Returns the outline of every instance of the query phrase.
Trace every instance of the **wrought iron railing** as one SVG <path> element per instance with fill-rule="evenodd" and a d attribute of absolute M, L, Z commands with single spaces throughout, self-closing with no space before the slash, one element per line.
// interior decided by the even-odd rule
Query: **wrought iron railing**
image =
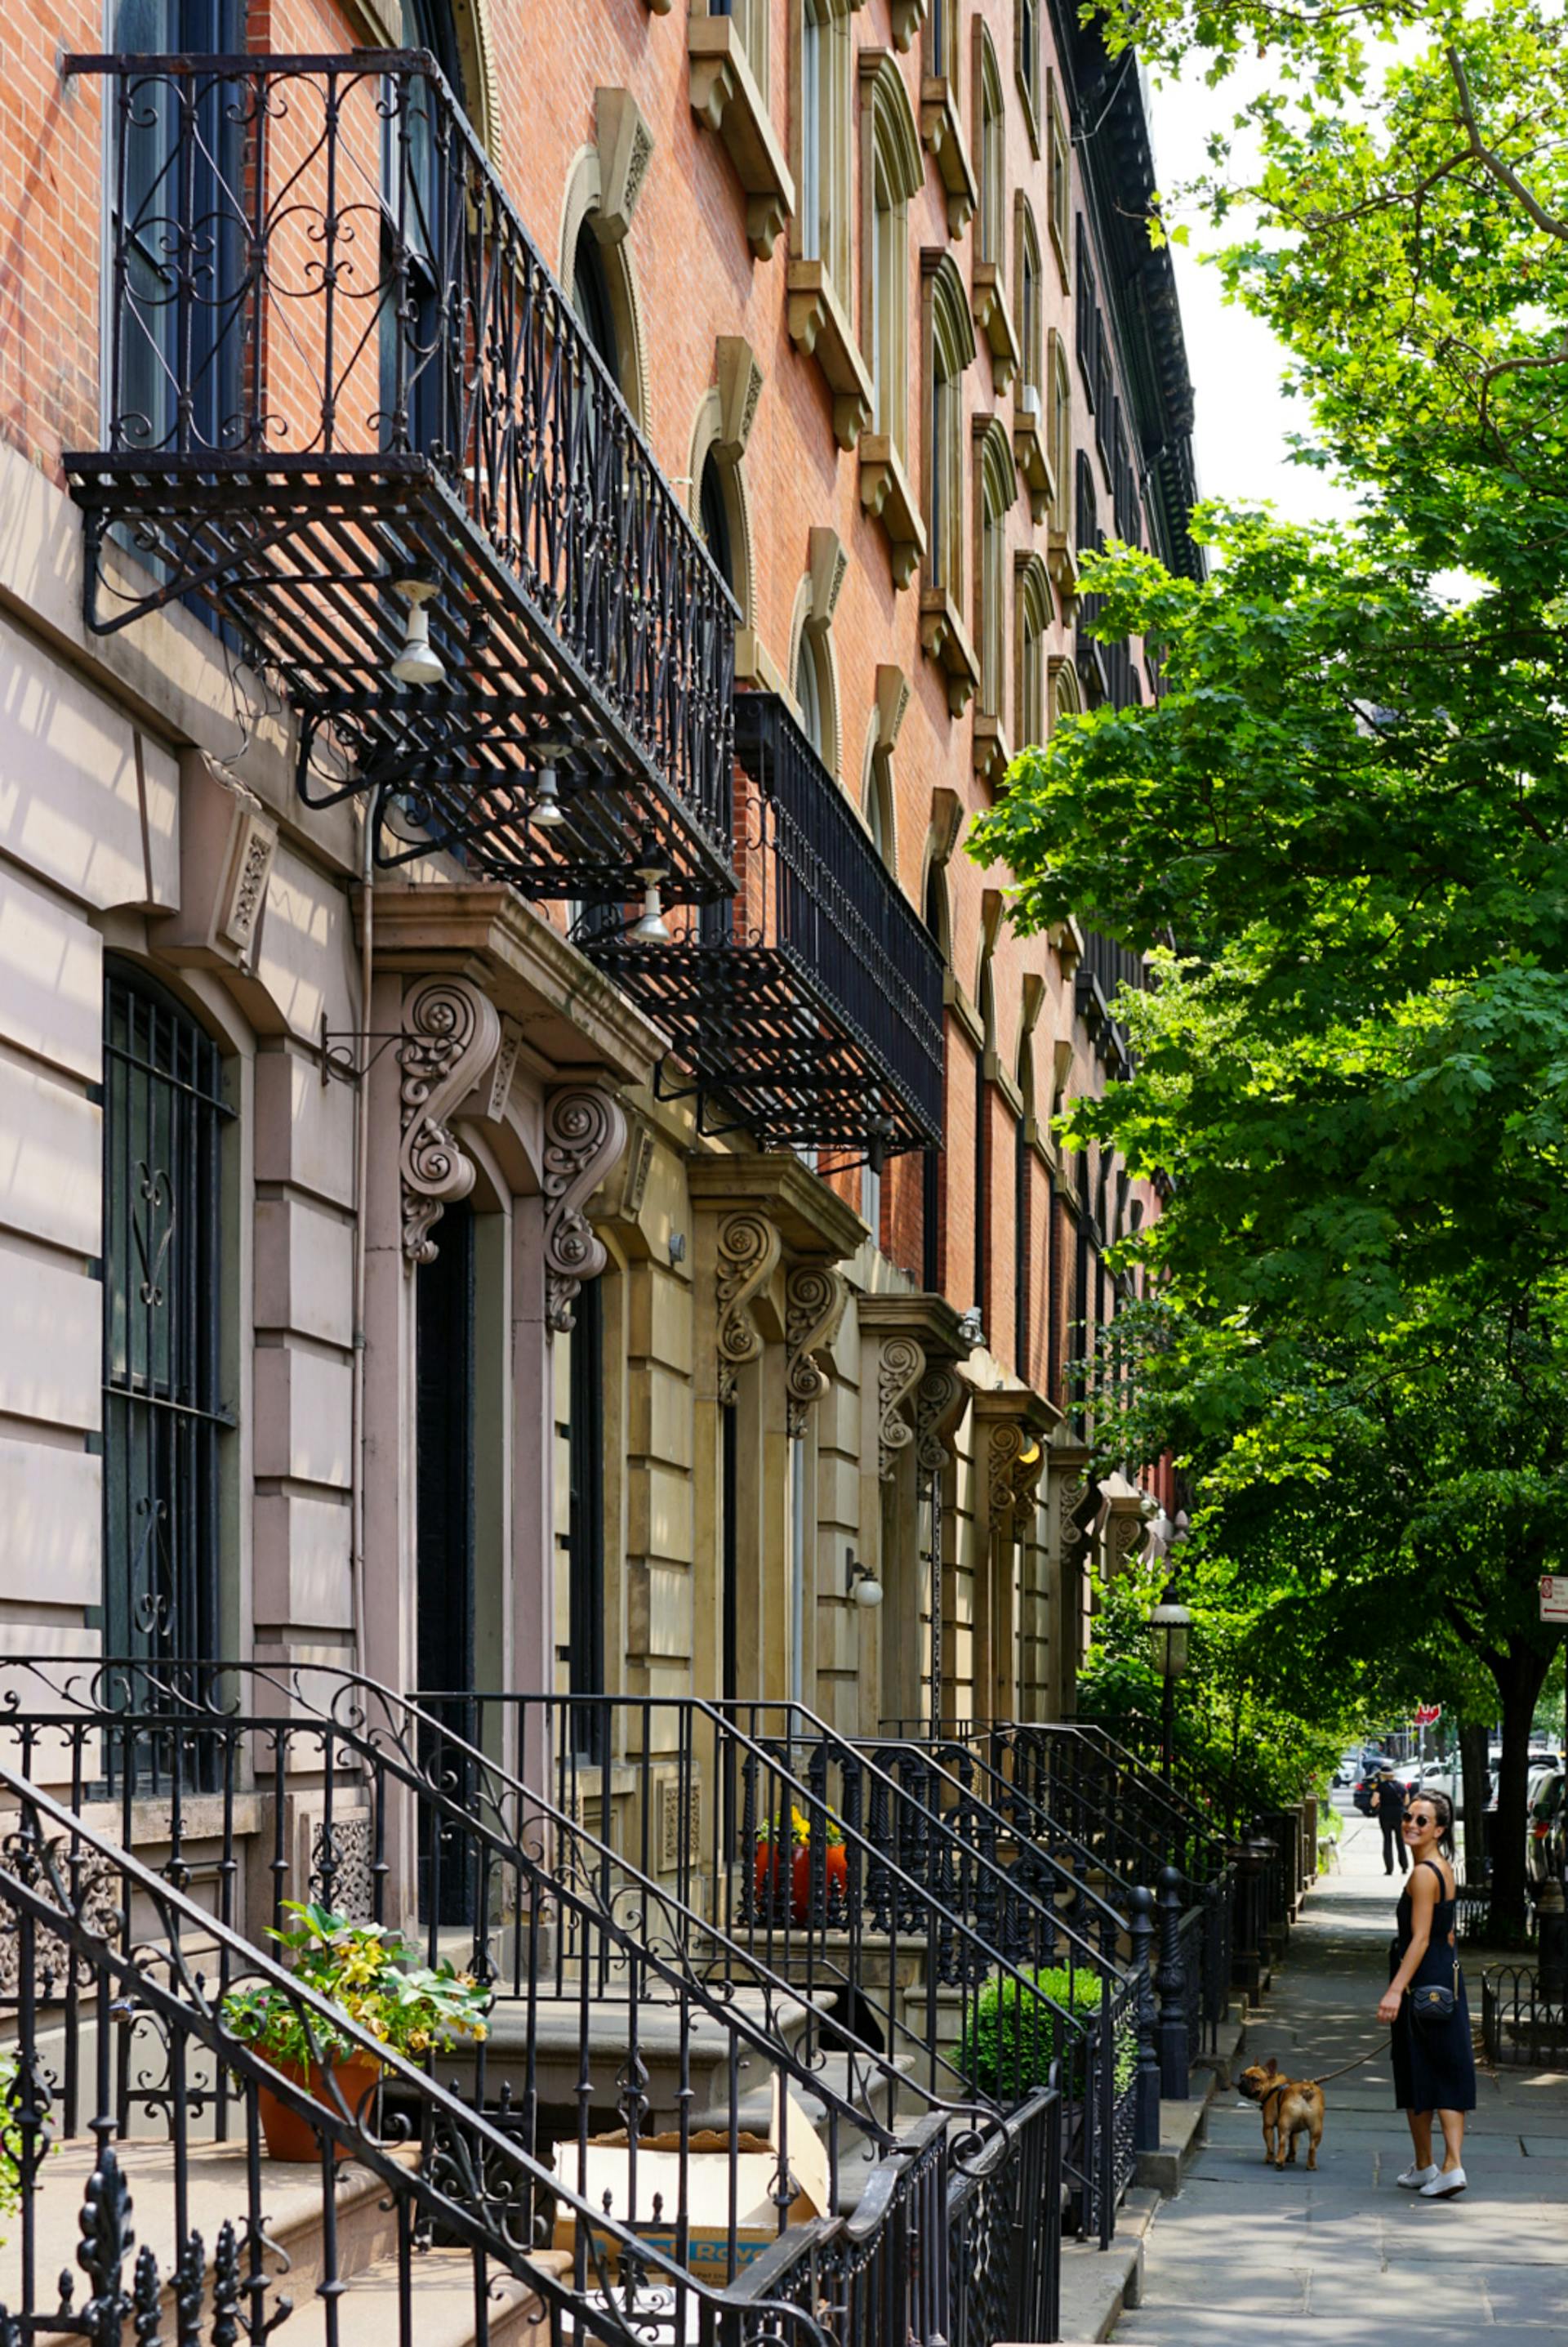
<path fill-rule="evenodd" d="M 885 1155 L 939 1143 L 942 1133 L 943 1020 L 941 953 L 840 787 L 776 693 L 741 692 L 736 702 L 737 860 L 742 884 L 731 917 L 687 917 L 670 943 L 645 945 L 619 934 L 601 938 L 585 928 L 586 950 L 647 1007 L 670 1037 L 679 1070 L 660 1079 L 667 1093 L 695 1092 L 708 1130 L 744 1122 L 765 1146 L 792 1144 Z"/>
<path fill-rule="evenodd" d="M 421 1710 L 462 1720 L 466 1740 L 485 1749 L 549 1757 L 554 1809 L 614 1819 L 616 1844 L 670 1884 L 685 1913 L 704 1903 L 723 1945 L 746 1948 L 813 2004 L 829 2000 L 831 2027 L 854 2020 L 864 2042 L 880 2042 L 915 2088 L 1006 2109 L 1029 2090 L 1027 2075 L 991 2075 L 983 2014 L 1002 1997 L 1020 2007 L 1030 2057 L 1049 2044 L 1064 2096 L 1064 2164 L 1076 2222 L 1108 2242 L 1133 2167 L 1135 1984 L 1127 1970 L 1077 1927 L 1078 1886 L 1054 1863 L 1016 1872 L 954 1828 L 942 1808 L 961 1789 L 918 1757 L 899 1778 L 800 1706 L 670 1698 L 424 1693 Z"/>
<path fill-rule="evenodd" d="M 674 2311 L 673 2337 L 732 2347 L 762 2341 L 822 2342 L 815 2307 L 783 2297 L 732 2301 L 540 2163 L 504 2122 L 462 2099 L 260 1953 L 180 1886 L 168 1861 L 155 1870 L 14 1769 L 0 1767 L 7 1829 L 0 1868 L 0 1933 L 13 2028 L 3 2152 L 15 2190 L 5 2263 L 14 2285 L 2 2323 L 6 2339 L 69 2339 L 117 2347 L 128 2321 L 140 2347 L 153 2347 L 167 2322 L 185 2347 L 289 2335 L 288 2257 L 269 2236 L 270 2215 L 282 2179 L 262 2158 L 264 2096 L 301 2123 L 321 2195 L 316 2286 L 330 2342 L 361 2274 L 338 2242 L 336 2163 L 345 2154 L 375 2179 L 394 2240 L 378 2283 L 377 2309 L 404 2342 L 430 2314 L 433 2282 L 469 2303 L 475 2341 L 519 2299 L 535 2300 L 550 2340 L 647 2341 L 655 2305 Z M 286 2006 L 312 2063 L 280 2070 L 232 2033 L 225 2001 L 247 1991 L 268 1991 Z M 71 2272 L 41 2271 L 42 2255 L 66 2236 L 46 2215 L 51 2194 L 81 2193 L 77 2258 L 87 2293 L 77 2300 Z M 536 2253 L 541 2209 L 570 2217 L 575 2249 L 571 2277 Z M 222 2210 L 209 2241 L 199 2228 L 216 2216 L 208 2181 L 212 2137 L 243 2147 L 243 2158 L 217 2166 Z M 93 2108 L 85 2131 L 70 2098 L 73 2059 Z M 373 2086 L 345 2084 L 343 2059 L 356 2058 Z"/>
<path fill-rule="evenodd" d="M 449 2096 L 517 2149 L 523 2179 L 508 2187 L 525 2242 L 547 2233 L 596 2130 L 619 2124 L 633 2143 L 662 2127 L 681 2178 L 677 2209 L 647 2206 L 633 2154 L 629 2206 L 616 2212 L 637 2253 L 650 2225 L 671 2255 L 646 2260 L 633 2281 L 649 2324 L 682 2316 L 667 2270 L 683 2270 L 693 2137 L 706 2122 L 731 2140 L 777 2072 L 814 2111 L 827 2161 L 829 2207 L 810 2225 L 785 2224 L 790 2102 L 777 2105 L 778 2238 L 744 2266 L 734 2174 L 715 2256 L 720 2306 L 672 2333 L 744 2342 L 772 2301 L 794 2304 L 807 2321 L 830 2309 L 834 2336 L 871 2347 L 882 2332 L 839 2327 L 845 2311 L 898 2298 L 925 2327 L 899 2335 L 930 2347 L 955 2328 L 934 2209 L 993 2142 L 1002 2114 L 940 2051 L 925 2083 L 869 2036 L 860 2010 L 823 2011 L 824 1975 L 809 1983 L 772 1965 L 753 1931 L 736 1937 L 597 1832 L 587 1783 L 536 1768 L 532 1791 L 483 1748 L 490 1722 L 464 1712 L 480 1742 L 351 1674 L 251 1665 L 46 1665 L 4 1664 L 0 1758 L 14 1759 L 18 1780 L 58 1786 L 86 1842 L 108 1831 L 155 1854 L 151 1877 L 209 1900 L 219 1942 L 212 1994 L 219 2001 L 240 1975 L 237 1951 L 279 1916 L 285 1897 L 314 1898 L 369 1920 L 413 1923 L 431 1960 L 451 1955 L 488 1984 L 494 1999 L 486 2043 L 439 2059 Z M 62 2122 L 76 2133 L 97 2010 L 72 1979 L 58 1998 Z M 219 2137 L 236 2123 L 235 2092 L 220 2070 L 194 2096 L 180 2087 L 178 2111 Z M 123 2046 L 97 2104 L 126 2131 L 146 2080 Z M 580 2209 L 573 2226 L 575 2289 L 596 2304 L 606 2279 L 583 2266 Z M 418 2076 L 404 2066 L 385 2091 L 421 2125 Z M 1029 2156 L 1022 2137 L 1002 2155 L 1002 2189 L 1018 2191 Z M 898 2123 L 905 2090 L 933 2123 L 918 2143 Z M 1048 2261 L 1056 2257 L 1054 2202 L 1030 2218 Z M 478 2154 L 457 2167 L 454 2192 L 488 2172 Z M 645 1806 L 639 1842 L 651 1864 L 662 1856 Z M 596 1815 L 614 1832 L 619 1777 Z M 129 1910 L 105 1908 L 111 1939 Z"/>
<path fill-rule="evenodd" d="M 423 52 L 364 50 L 343 56 L 73 56 L 63 70 L 102 82 L 111 133 L 106 446 L 66 456 L 73 492 L 87 511 L 88 626 L 108 633 L 177 599 L 195 600 L 275 677 L 301 718 L 300 786 L 313 805 L 372 793 L 381 860 L 393 864 L 443 846 L 535 897 L 629 893 L 646 835 L 663 851 L 672 900 L 728 897 L 734 600 L 433 60 Z M 410 589 L 440 667 L 433 682 L 402 683 L 392 672 L 410 628 Z M 153 573 L 105 559 L 111 528 Z"/>

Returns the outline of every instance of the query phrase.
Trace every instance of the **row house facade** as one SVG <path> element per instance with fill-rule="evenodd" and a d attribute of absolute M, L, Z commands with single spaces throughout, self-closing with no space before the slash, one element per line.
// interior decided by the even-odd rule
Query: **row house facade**
<path fill-rule="evenodd" d="M 1112 1252 L 1161 1202 L 1107 1154 L 1062 1153 L 1054 1119 L 1127 1070 L 1115 999 L 1142 964 L 1077 922 L 1023 938 L 970 840 L 1020 753 L 1085 709 L 1158 689 L 1143 645 L 1098 641 L 1081 557 L 1115 535 L 1195 577 L 1190 393 L 1137 63 L 1044 0 L 11 0 L 0 16 L 0 2308 L 38 2337 L 260 2347 L 288 2315 L 300 2338 L 690 2340 L 723 2347 L 990 2347 L 1059 2335 L 1064 2241 L 1109 2248 L 1123 2198 L 1303 1873 L 1260 1846 L 1238 1860 L 1212 1807 L 1073 1715 L 1095 1588 L 1176 1512 L 1167 1471 L 1093 1450 L 1095 1370 L 1125 1291 Z"/>
<path fill-rule="evenodd" d="M 1058 1153 L 1052 1114 L 1123 1063 L 1109 999 L 1137 966 L 1075 925 L 1025 940 L 965 840 L 1018 752 L 1077 708 L 1155 689 L 1139 646 L 1095 644 L 1075 587 L 1079 551 L 1115 533 L 1192 570 L 1190 397 L 1169 266 L 1141 225 L 1156 182 L 1138 69 L 1046 0 L 606 0 L 586 18 L 506 0 L 58 0 L 6 15 L 0 323 L 0 1488 L 8 1654 L 281 1658 L 358 1668 L 390 1687 L 799 1702 L 851 1737 L 923 1723 L 1069 1715 L 1095 1556 L 1142 1537 L 1143 1491 L 1092 1485 L 1073 1368 L 1116 1307 L 1105 1251 L 1158 1202 L 1115 1164 Z"/>

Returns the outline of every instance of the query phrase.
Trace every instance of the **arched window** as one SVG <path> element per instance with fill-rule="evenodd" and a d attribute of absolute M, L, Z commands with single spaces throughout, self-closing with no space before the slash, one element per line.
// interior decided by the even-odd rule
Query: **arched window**
<path fill-rule="evenodd" d="M 698 494 L 698 527 L 709 556 L 733 590 L 736 581 L 729 518 L 725 495 L 725 486 L 717 459 L 710 449 L 703 464 Z"/>
<path fill-rule="evenodd" d="M 925 365 L 922 370 L 929 405 L 925 428 L 924 471 L 927 535 L 927 577 L 929 584 L 945 593 L 956 610 L 962 610 L 963 565 L 962 507 L 963 487 L 963 374 L 975 357 L 973 332 L 961 277 L 948 252 L 923 255 Z"/>
<path fill-rule="evenodd" d="M 463 68 L 450 0 L 401 0 L 401 48 L 427 50 L 440 67 L 460 105 L 466 105 Z"/>
<path fill-rule="evenodd" d="M 973 1273 L 973 1301 L 980 1307 L 986 1329 L 994 1339 L 1000 1333 L 993 1327 L 990 1306 L 990 1262 L 992 1152 L 990 1128 L 990 1065 L 995 1054 L 995 1001 L 991 945 L 988 939 L 983 954 L 976 1003 L 983 1040 L 975 1056 L 974 1135 L 972 1216 L 974 1232 Z"/>
<path fill-rule="evenodd" d="M 598 241 L 589 220 L 585 220 L 578 231 L 574 256 L 572 292 L 573 305 L 592 343 L 617 384 L 621 380 L 621 357 L 608 280 Z"/>
<path fill-rule="evenodd" d="M 830 763 L 825 731 L 825 697 L 822 687 L 818 648 L 809 632 L 802 630 L 798 652 L 794 678 L 794 691 L 802 729 L 812 748 L 825 764 Z"/>
<path fill-rule="evenodd" d="M 1071 374 L 1064 337 L 1054 328 L 1049 337 L 1047 451 L 1053 483 L 1053 497 L 1049 523 L 1053 552 L 1070 553 L 1074 467 Z"/>
<path fill-rule="evenodd" d="M 918 128 L 903 77 L 887 51 L 860 52 L 861 284 L 860 342 L 871 373 L 873 391 L 872 431 L 888 436 L 901 462 L 907 453 L 908 307 L 908 204 L 923 185 L 923 163 Z"/>
<path fill-rule="evenodd" d="M 104 1529 L 104 1650 L 117 1656 L 213 1658 L 223 1650 L 222 1596 L 219 1581 L 219 1444 L 231 1421 L 221 1387 L 221 1140 L 229 1117 L 219 1048 L 170 993 L 130 965 L 110 960 L 106 972 L 103 1093 Z"/>
<path fill-rule="evenodd" d="M 982 434 L 976 447 L 976 504 L 979 519 L 976 610 L 976 630 L 980 657 L 979 713 L 999 721 L 1003 717 L 1007 578 L 1006 518 L 1017 491 L 1017 477 L 1010 441 L 1004 426 L 993 416 Z"/>
<path fill-rule="evenodd" d="M 1049 578 L 1040 556 L 1031 553 L 1020 557 L 1015 585 L 1015 746 L 1020 750 L 1042 743 L 1047 736 L 1048 722 L 1045 689 L 1045 637 L 1054 613 Z"/>
<path fill-rule="evenodd" d="M 1035 417 L 1043 416 L 1043 326 L 1044 308 L 1040 247 L 1033 212 L 1026 197 L 1020 190 L 1016 203 L 1016 264 L 1017 333 L 1020 354 L 1020 401 Z"/>
<path fill-rule="evenodd" d="M 851 44 L 849 20 L 850 0 L 793 0 L 795 10 L 797 203 L 791 232 L 796 258 L 821 261 L 842 299 L 848 302 L 850 276 L 850 169 Z"/>
<path fill-rule="evenodd" d="M 979 185 L 979 201 L 975 222 L 977 260 L 1000 268 L 1003 261 L 1005 158 L 1003 87 L 994 50 L 983 19 L 975 18 L 975 158 Z"/>

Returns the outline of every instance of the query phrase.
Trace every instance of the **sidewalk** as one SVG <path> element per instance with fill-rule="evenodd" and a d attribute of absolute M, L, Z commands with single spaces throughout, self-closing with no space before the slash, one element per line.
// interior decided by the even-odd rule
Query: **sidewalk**
<path fill-rule="evenodd" d="M 1568 2075 L 1482 2071 L 1466 2139 L 1467 2195 L 1451 2203 L 1424 2203 L 1394 2185 L 1410 2156 L 1408 2130 L 1392 2103 L 1390 2063 L 1382 2050 L 1374 2060 L 1326 2087 L 1327 2119 L 1317 2174 L 1305 2172 L 1305 2137 L 1293 2169 L 1265 2168 L 1259 2113 L 1227 2094 L 1211 2107 L 1206 2147 L 1149 2231 L 1141 2306 L 1124 2315 L 1113 2336 L 1120 2347 L 1414 2347 L 1430 2333 L 1483 2336 L 1492 2347 L 1544 2347 L 1549 2337 L 1568 2338 Z M 1248 2022 L 1247 2061 L 1277 2059 L 1293 2075 L 1319 2075 L 1349 2060 L 1380 2034 L 1374 2012 L 1384 1984 L 1397 1883 L 1384 1878 L 1375 1827 L 1349 1819 L 1339 1869 L 1310 1895 L 1263 2014 Z M 1480 2017 L 1479 1977 L 1467 1976 L 1473 2014 Z"/>

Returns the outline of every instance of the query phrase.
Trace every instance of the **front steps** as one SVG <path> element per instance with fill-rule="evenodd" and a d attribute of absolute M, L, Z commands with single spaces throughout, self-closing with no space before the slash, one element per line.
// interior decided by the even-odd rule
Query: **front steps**
<path fill-rule="evenodd" d="M 387 2347 L 400 2333 L 397 2220 L 383 2180 L 365 2168 L 346 2160 L 337 2168 L 335 2217 L 339 2347 Z M 327 2279 L 321 2168 L 261 2159 L 260 2205 L 267 2233 L 261 2268 L 269 2284 L 263 2303 L 270 2320 L 286 2297 L 293 2305 L 285 2330 L 291 2347 L 327 2338 L 326 2308 L 319 2291 Z M 59 2275 L 71 2276 L 78 2307 L 90 2288 L 76 2259 L 83 2199 L 98 2156 L 94 2139 L 76 2137 L 60 2144 L 43 2162 L 33 2201 L 40 2308 L 53 2299 Z M 114 2146 L 132 2200 L 128 2225 L 135 2238 L 121 2275 L 121 2288 L 129 2292 L 135 2259 L 146 2244 L 159 2260 L 163 2337 L 175 2335 L 177 2314 L 172 2268 L 176 2248 L 174 2153 L 168 2143 L 131 2139 Z M 210 2310 L 212 2258 L 222 2226 L 231 2222 L 239 2239 L 241 2290 L 249 2280 L 247 2155 L 244 2142 L 191 2145 L 187 2158 L 188 2225 L 201 2237 L 207 2261 L 206 2302 Z M 463 2249 L 418 2250 L 411 2260 L 411 2302 L 416 2347 L 475 2347 L 477 2337 L 473 2256 Z M 487 2276 L 486 2336 L 523 2347 L 547 2310 L 528 2284 L 492 2266 Z M 20 2213 L 5 2218 L 0 2256 L 0 2304 L 15 2310 L 24 2304 Z M 569 2256 L 540 2249 L 528 2260 L 543 2273 L 569 2272 Z M 402 2165 L 413 2166 L 418 2153 L 411 2148 L 393 2153 Z"/>

